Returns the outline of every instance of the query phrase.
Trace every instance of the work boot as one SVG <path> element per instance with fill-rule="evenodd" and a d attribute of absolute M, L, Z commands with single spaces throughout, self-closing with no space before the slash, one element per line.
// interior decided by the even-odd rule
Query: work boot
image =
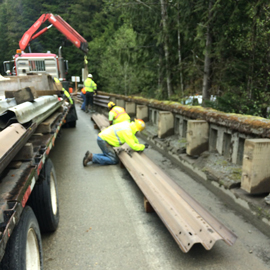
<path fill-rule="evenodd" d="M 85 153 L 85 155 L 83 159 L 83 166 L 85 167 L 86 166 L 88 162 L 92 161 L 93 154 L 88 151 Z"/>

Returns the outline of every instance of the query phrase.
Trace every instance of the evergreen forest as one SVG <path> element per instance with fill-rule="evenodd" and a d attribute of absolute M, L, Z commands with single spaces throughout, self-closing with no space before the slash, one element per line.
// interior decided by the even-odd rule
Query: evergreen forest
<path fill-rule="evenodd" d="M 183 102 L 186 96 L 203 95 L 203 105 L 225 112 L 246 114 L 267 117 L 270 98 L 270 1 L 261 0 L 115 0 L 0 0 L 0 62 L 11 60 L 19 46 L 19 42 L 22 36 L 43 13 L 50 13 L 59 15 L 87 40 L 89 45 L 88 68 L 98 86 L 98 90 L 125 95 L 134 95 L 150 98 Z M 30 43 L 32 52 L 50 52 L 58 54 L 58 47 L 63 45 L 62 54 L 69 62 L 68 80 L 72 76 L 80 76 L 84 63 L 84 54 L 70 42 L 54 27 Z M 214 102 L 210 100 L 211 95 L 217 97 Z M 4 75 L 3 65 L 1 64 L 0 73 Z M 46 22 L 40 29 L 50 24 Z"/>

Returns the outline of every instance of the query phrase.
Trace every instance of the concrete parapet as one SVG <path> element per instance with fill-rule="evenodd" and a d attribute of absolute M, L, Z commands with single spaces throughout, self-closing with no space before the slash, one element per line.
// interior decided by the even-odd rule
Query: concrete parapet
<path fill-rule="evenodd" d="M 174 117 L 172 113 L 168 111 L 159 111 L 158 126 L 158 138 L 164 138 L 164 137 L 172 135 L 174 132 Z"/>
<path fill-rule="evenodd" d="M 270 168 L 269 164 L 270 152 L 270 139 L 246 139 L 244 147 L 244 153 L 242 171 L 241 188 L 251 194 L 268 193 L 270 192 Z"/>
<path fill-rule="evenodd" d="M 155 109 L 151 108 L 149 108 L 149 120 L 153 125 L 158 126 L 159 116 L 159 111 Z"/>
<path fill-rule="evenodd" d="M 120 99 L 116 99 L 116 102 L 115 102 L 117 106 L 123 107 L 124 109 L 125 105 L 125 101 Z"/>
<path fill-rule="evenodd" d="M 187 142 L 186 153 L 191 156 L 199 155 L 203 152 L 208 150 L 209 146 L 209 123 L 203 120 L 189 120 L 187 126 Z"/>
<path fill-rule="evenodd" d="M 136 113 L 136 117 L 137 119 L 141 119 L 146 122 L 149 121 L 148 112 L 148 107 L 145 105 L 137 105 L 136 108 L 137 106 Z"/>
<path fill-rule="evenodd" d="M 186 138 L 187 128 L 187 123 L 189 119 L 186 118 L 179 115 L 175 115 L 174 126 L 174 131 L 176 135 L 177 133 L 180 137 L 185 138 Z"/>
<path fill-rule="evenodd" d="M 110 101 L 114 102 L 115 104 L 116 102 L 116 98 L 114 97 L 110 97 Z"/>
<path fill-rule="evenodd" d="M 126 112 L 131 116 L 129 117 L 134 117 L 136 114 L 136 106 L 134 102 L 126 102 L 125 104 L 125 108 Z"/>

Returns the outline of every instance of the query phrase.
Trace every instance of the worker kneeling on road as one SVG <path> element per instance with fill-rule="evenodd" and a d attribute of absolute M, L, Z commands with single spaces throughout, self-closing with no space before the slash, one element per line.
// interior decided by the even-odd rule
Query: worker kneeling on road
<path fill-rule="evenodd" d="M 104 154 L 93 154 L 87 151 L 83 160 L 83 166 L 86 166 L 88 162 L 92 161 L 94 163 L 104 165 L 111 165 L 118 164 L 119 160 L 117 155 L 113 149 L 113 147 L 118 147 L 126 142 L 134 151 L 142 151 L 149 145 L 140 144 L 135 134 L 139 131 L 144 130 L 145 126 L 144 121 L 139 119 L 135 119 L 135 122 L 130 122 L 126 121 L 110 126 L 99 133 L 97 140 L 99 146 L 103 153 Z"/>
<path fill-rule="evenodd" d="M 126 113 L 125 109 L 119 106 L 115 106 L 117 105 L 113 102 L 111 100 L 108 104 L 109 114 L 109 119 L 110 125 L 118 123 L 125 121 L 131 122 L 130 121 L 130 116 Z"/>

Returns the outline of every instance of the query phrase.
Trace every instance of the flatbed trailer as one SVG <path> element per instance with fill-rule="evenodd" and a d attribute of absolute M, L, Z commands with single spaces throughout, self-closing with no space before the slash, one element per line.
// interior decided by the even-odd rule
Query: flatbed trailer
<path fill-rule="evenodd" d="M 44 126 L 48 127 L 44 133 L 39 133 L 38 127 L 30 137 L 27 142 L 17 154 L 15 158 L 10 162 L 1 174 L 0 185 L 0 269 L 16 269 L 20 270 L 29 269 L 43 269 L 43 265 L 42 246 L 40 232 L 52 232 L 56 230 L 59 222 L 59 209 L 57 193 L 57 186 L 56 177 L 52 162 L 48 157 L 54 145 L 57 137 L 66 120 L 69 111 L 72 106 L 63 101 L 62 106 L 45 120 Z M 33 128 L 30 125 L 28 129 Z"/>

